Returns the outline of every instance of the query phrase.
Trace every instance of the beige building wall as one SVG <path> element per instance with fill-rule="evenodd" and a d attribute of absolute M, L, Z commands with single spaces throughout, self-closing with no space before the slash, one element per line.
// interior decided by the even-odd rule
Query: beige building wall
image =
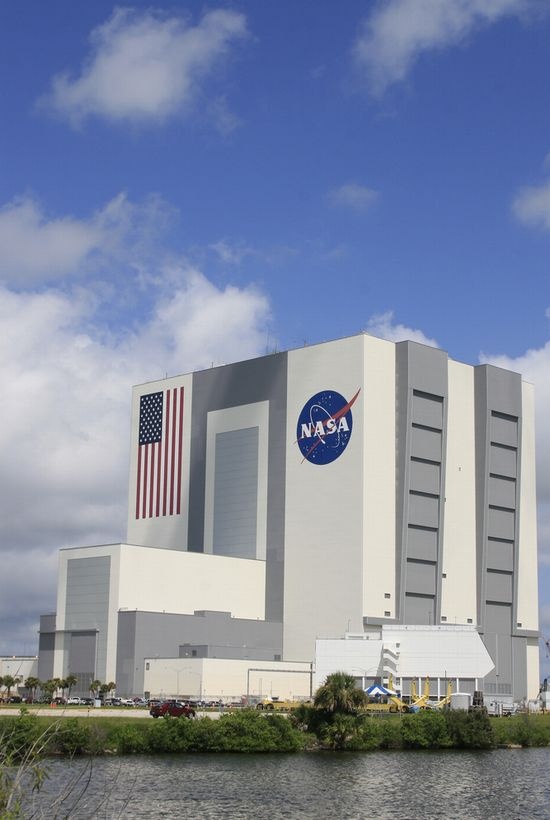
<path fill-rule="evenodd" d="M 475 426 L 474 421 L 474 370 L 471 366 L 448 360 L 448 398 L 447 443 L 445 466 L 445 500 L 444 517 L 441 614 L 449 624 L 477 623 L 476 542 Z"/>
<path fill-rule="evenodd" d="M 363 605 L 363 484 L 364 389 L 363 336 L 359 336 L 288 353 L 288 371 L 284 593 L 284 657 L 290 660 L 313 658 L 315 639 L 318 635 L 340 635 L 346 631 L 362 629 Z M 334 389 L 349 401 L 361 390 L 352 410 L 353 426 L 351 438 L 345 451 L 331 464 L 317 465 L 304 459 L 296 442 L 297 421 L 304 406 L 314 394 Z"/>
<path fill-rule="evenodd" d="M 151 697 L 178 697 L 202 700 L 242 701 L 248 695 L 255 700 L 274 696 L 280 699 L 302 700 L 310 696 L 311 665 L 306 663 L 259 661 L 253 659 L 231 660 L 212 658 L 183 659 L 179 658 L 145 658 L 144 690 L 151 693 Z"/>
<path fill-rule="evenodd" d="M 535 444 L 534 417 L 534 394 L 533 385 L 523 382 L 522 389 L 523 412 L 521 434 L 521 447 L 522 459 L 520 467 L 520 492 L 519 507 L 520 511 L 519 526 L 518 596 L 517 621 L 523 629 L 538 630 L 538 592 L 536 584 L 537 572 L 537 536 L 536 503 Z"/>
<path fill-rule="evenodd" d="M 362 405 L 364 424 L 363 477 L 364 516 L 363 521 L 364 544 L 363 557 L 363 615 L 374 618 L 396 617 L 396 558 L 395 497 L 396 475 L 395 446 L 396 425 L 395 416 L 395 344 L 369 335 L 364 335 L 364 388 Z"/>

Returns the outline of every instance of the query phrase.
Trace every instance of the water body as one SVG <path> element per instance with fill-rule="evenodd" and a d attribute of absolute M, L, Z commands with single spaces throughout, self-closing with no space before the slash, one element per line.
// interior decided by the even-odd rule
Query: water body
<path fill-rule="evenodd" d="M 466 818 L 470 820 L 550 818 L 550 749 L 532 749 L 483 752 L 391 752 L 284 755 L 250 755 L 217 754 L 112 758 L 48 762 L 49 779 L 29 811 L 36 811 L 35 817 L 68 817 L 78 819 L 123 818 L 130 820 L 160 818 L 236 818 L 260 820 L 345 818 L 394 819 Z M 66 800 L 53 806 L 67 788 Z"/>

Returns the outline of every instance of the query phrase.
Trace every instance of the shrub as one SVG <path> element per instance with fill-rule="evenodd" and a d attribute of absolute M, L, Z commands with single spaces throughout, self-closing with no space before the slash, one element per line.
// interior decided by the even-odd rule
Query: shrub
<path fill-rule="evenodd" d="M 146 741 L 144 737 L 144 732 L 140 730 L 141 727 L 126 724 L 119 727 L 115 727 L 109 736 L 109 744 L 115 748 L 119 754 L 129 754 L 142 753 L 146 748 Z"/>
<path fill-rule="evenodd" d="M 454 746 L 458 748 L 486 749 L 495 747 L 495 740 L 490 720 L 484 710 L 468 712 L 450 710 L 445 712 L 445 717 L 448 733 Z"/>
<path fill-rule="evenodd" d="M 52 736 L 49 746 L 49 751 L 55 751 L 68 756 L 80 755 L 85 751 L 89 751 L 90 741 L 90 732 L 88 726 L 76 718 L 64 719 L 58 726 L 56 731 Z"/>
<path fill-rule="evenodd" d="M 424 711 L 416 714 L 404 716 L 400 727 L 404 748 L 446 748 L 453 744 L 447 728 L 447 723 L 443 714 L 439 712 L 429 711 Z"/>

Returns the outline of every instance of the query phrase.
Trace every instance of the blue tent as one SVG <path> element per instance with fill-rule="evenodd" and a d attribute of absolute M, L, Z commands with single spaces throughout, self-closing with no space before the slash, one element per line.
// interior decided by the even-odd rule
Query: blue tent
<path fill-rule="evenodd" d="M 374 684 L 364 690 L 366 695 L 373 698 L 377 697 L 388 696 L 392 696 L 396 694 L 396 692 L 387 688 L 380 684 Z"/>

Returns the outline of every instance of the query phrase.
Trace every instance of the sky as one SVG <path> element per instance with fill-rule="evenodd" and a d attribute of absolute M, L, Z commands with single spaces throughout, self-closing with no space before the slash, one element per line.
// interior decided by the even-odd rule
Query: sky
<path fill-rule="evenodd" d="M 412 339 L 444 348 L 452 358 L 471 364 L 490 362 L 521 372 L 536 388 L 541 631 L 550 639 L 550 434 L 546 409 L 550 400 L 550 0 L 329 0 L 142 3 L 116 6 L 104 0 L 21 0 L 0 5 L 0 376 L 5 386 L 0 431 L 0 654 L 36 652 L 38 615 L 54 610 L 58 548 L 123 541 L 126 522 L 131 386 L 140 382 L 366 331 L 393 340 Z M 542 676 L 550 675 L 550 664 L 541 641 Z"/>

